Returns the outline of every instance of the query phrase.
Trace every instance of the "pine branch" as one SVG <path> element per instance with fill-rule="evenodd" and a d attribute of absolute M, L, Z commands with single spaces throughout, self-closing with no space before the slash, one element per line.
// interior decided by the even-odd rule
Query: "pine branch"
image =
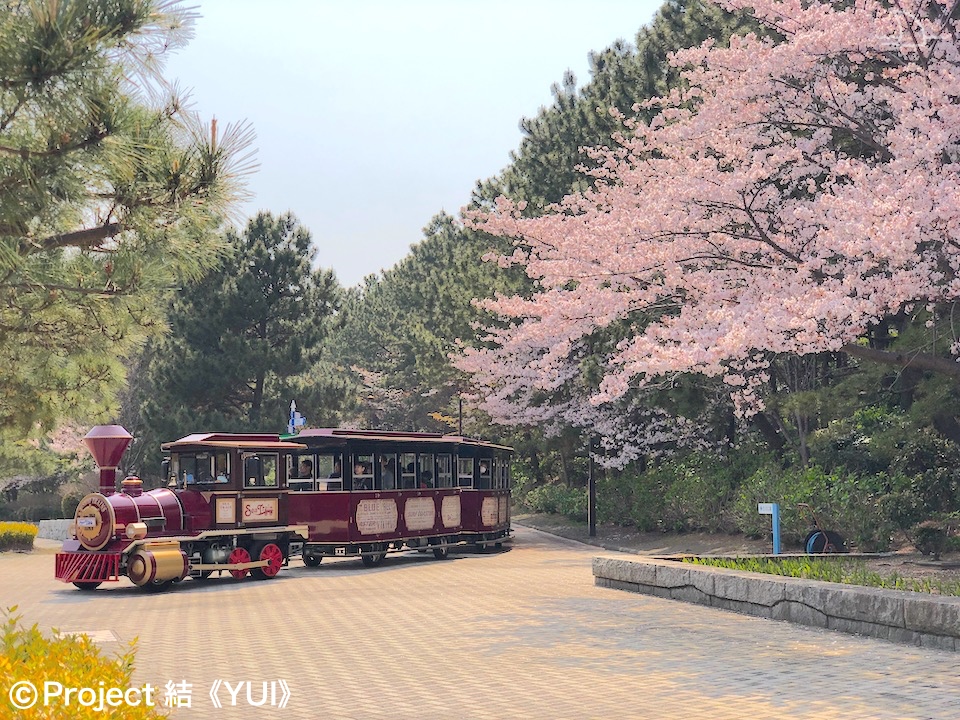
<path fill-rule="evenodd" d="M 33 247 L 32 252 L 44 252 L 66 247 L 78 247 L 89 249 L 98 245 L 103 241 L 120 233 L 123 229 L 121 224 L 115 222 L 95 227 L 47 237 L 37 242 Z"/>

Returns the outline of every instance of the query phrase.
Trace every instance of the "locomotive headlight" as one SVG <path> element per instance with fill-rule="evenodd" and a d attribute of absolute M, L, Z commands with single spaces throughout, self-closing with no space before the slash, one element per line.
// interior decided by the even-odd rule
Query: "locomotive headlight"
<path fill-rule="evenodd" d="M 145 523 L 136 522 L 138 523 L 130 523 L 126 526 L 125 533 L 126 537 L 131 540 L 138 540 L 147 536 L 147 527 Z"/>

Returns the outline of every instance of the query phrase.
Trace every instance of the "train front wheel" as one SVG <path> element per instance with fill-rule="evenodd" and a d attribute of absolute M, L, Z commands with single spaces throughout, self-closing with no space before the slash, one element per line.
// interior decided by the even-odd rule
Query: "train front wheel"
<path fill-rule="evenodd" d="M 247 563 L 251 561 L 250 553 L 244 547 L 236 547 L 230 554 L 228 558 L 228 564 L 234 564 Z M 235 579 L 240 580 L 250 573 L 249 569 L 232 569 L 228 571 Z"/>
<path fill-rule="evenodd" d="M 82 591 L 93 591 L 97 589 L 101 584 L 101 582 L 73 582 L 73 585 Z"/>

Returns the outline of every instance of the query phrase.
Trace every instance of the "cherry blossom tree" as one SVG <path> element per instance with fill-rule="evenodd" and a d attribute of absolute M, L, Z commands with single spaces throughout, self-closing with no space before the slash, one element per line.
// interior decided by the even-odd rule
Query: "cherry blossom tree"
<path fill-rule="evenodd" d="M 751 11 L 765 32 L 732 38 L 728 48 L 710 42 L 675 54 L 670 61 L 682 71 L 682 82 L 666 96 L 634 106 L 633 112 L 658 111 L 650 123 L 614 111 L 625 127 L 608 147 L 589 149 L 591 189 L 572 195 L 533 218 L 522 203 L 499 198 L 495 209 L 466 215 L 471 227 L 516 240 L 513 255 L 496 258 L 502 265 L 522 264 L 538 288 L 528 297 L 498 297 L 481 304 L 499 318 L 487 330 L 484 348 L 467 351 L 459 363 L 483 390 L 486 411 L 504 422 L 542 422 L 561 413 L 593 424 L 590 408 L 611 407 L 654 386 L 688 373 L 723 379 L 743 415 L 762 407 L 761 391 L 772 354 L 837 352 L 959 376 L 960 365 L 952 358 L 917 352 L 907 357 L 869 347 L 862 338 L 886 317 L 927 307 L 934 311 L 960 297 L 960 52 L 956 3 L 936 0 L 825 2 L 802 0 L 724 0 L 723 8 Z M 583 369 L 580 359 L 592 336 L 613 327 L 619 340 L 602 358 L 601 376 L 589 401 L 572 408 L 544 400 L 562 395 Z"/>

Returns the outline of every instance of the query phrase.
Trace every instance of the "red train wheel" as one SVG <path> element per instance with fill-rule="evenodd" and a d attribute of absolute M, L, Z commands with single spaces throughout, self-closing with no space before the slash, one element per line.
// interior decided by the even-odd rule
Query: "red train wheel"
<path fill-rule="evenodd" d="M 243 563 L 251 562 L 250 554 L 244 547 L 236 547 L 231 553 L 228 558 L 228 564 Z M 249 573 L 249 569 L 233 569 L 228 572 L 237 580 L 243 579 Z"/>
<path fill-rule="evenodd" d="M 280 570 L 284 560 L 284 556 L 282 551 L 279 546 L 274 543 L 258 543 L 252 547 L 252 555 L 258 560 L 265 560 L 270 563 L 266 566 L 252 569 L 252 574 L 255 579 L 267 579 L 275 577 Z"/>

